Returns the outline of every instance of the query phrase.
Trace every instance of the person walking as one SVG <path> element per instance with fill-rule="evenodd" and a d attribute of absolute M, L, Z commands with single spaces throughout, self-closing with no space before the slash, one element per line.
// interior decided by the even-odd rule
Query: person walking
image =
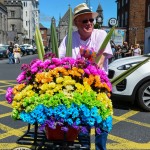
<path fill-rule="evenodd" d="M 18 44 L 15 44 L 14 47 L 13 51 L 14 55 L 15 63 L 20 63 L 21 56 L 20 52 L 21 54 L 21 51 Z"/>
<path fill-rule="evenodd" d="M 14 58 L 13 51 L 14 47 L 12 42 L 10 42 L 10 45 L 8 47 L 7 53 L 9 61 L 9 64 L 14 64 Z"/>
<path fill-rule="evenodd" d="M 137 56 L 141 55 L 141 51 L 140 46 L 139 44 L 135 44 L 133 51 L 133 56 Z"/>
<path fill-rule="evenodd" d="M 77 31 L 74 31 L 72 34 L 72 57 L 76 59 L 81 57 L 80 51 L 81 47 L 92 49 L 97 53 L 107 34 L 104 30 L 98 29 L 94 29 L 94 20 L 98 15 L 98 13 L 94 12 L 91 11 L 85 3 L 81 3 L 83 4 L 80 4 L 74 8 L 73 22 L 76 27 L 77 27 Z M 108 59 L 112 57 L 113 55 L 111 47 L 109 42 L 106 47 L 97 65 L 102 69 L 108 74 Z M 103 129 L 101 129 L 101 133 L 100 135 L 96 133 L 95 136 L 95 140 L 96 150 L 106 150 L 106 144 L 108 133 L 108 132 Z M 66 53 L 67 35 L 66 35 L 61 43 L 59 47 L 59 57 L 61 58 L 65 57 Z M 85 141 L 86 140 L 88 144 L 90 140 L 90 138 L 89 133 L 88 135 L 84 135 L 81 133 L 78 138 L 79 138 L 79 142 L 83 145 L 83 144 Z"/>

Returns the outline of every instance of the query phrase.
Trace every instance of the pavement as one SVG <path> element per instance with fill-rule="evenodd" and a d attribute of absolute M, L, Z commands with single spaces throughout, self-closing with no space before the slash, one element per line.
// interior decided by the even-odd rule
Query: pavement
<path fill-rule="evenodd" d="M 130 105 L 129 106 L 116 103 L 118 104 L 114 104 L 113 128 L 108 137 L 107 146 L 107 150 L 150 150 L 150 113 L 144 112 L 135 108 Z M 28 144 L 27 145 L 21 144 L 17 144 L 16 142 L 27 130 L 28 124 L 23 122 L 24 121 L 17 120 L 13 120 L 11 117 L 11 113 L 12 109 L 11 105 L 6 102 L 5 97 L 6 88 L 14 86 L 16 83 L 16 78 L 21 71 L 20 68 L 21 68 L 21 64 L 29 62 L 33 59 L 37 57 L 37 55 L 35 55 L 33 56 L 22 57 L 21 61 L 23 63 L 20 64 L 7 64 L 8 60 L 0 60 L 0 115 L 0 150 L 19 148 L 17 149 L 20 150 L 22 149 L 18 147 L 30 148 L 34 149 L 35 147 Z M 91 150 L 95 150 L 94 139 L 94 130 L 92 130 L 91 133 Z M 33 131 L 34 127 L 35 126 L 31 126 L 31 130 Z M 33 134 L 29 137 L 33 140 Z"/>

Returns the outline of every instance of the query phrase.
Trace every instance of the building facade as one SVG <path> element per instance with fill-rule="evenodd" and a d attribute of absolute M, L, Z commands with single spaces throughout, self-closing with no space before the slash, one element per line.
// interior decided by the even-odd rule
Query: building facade
<path fill-rule="evenodd" d="M 145 29 L 150 27 L 150 0 L 116 0 L 117 4 L 117 11 L 118 27 L 121 27 L 126 28 L 126 40 L 129 44 L 133 44 L 138 43 L 140 44 L 142 49 L 144 50 L 143 53 L 147 53 L 145 50 L 145 41 L 148 39 L 145 39 Z M 149 44 L 150 46 L 150 43 Z"/>
<path fill-rule="evenodd" d="M 0 1 L 0 44 L 7 44 L 7 9 L 5 5 L 4 6 L 4 2 Z"/>
<path fill-rule="evenodd" d="M 47 47 L 48 45 L 48 39 L 47 35 L 48 33 L 48 29 L 45 27 L 40 23 L 39 26 L 42 38 L 44 47 Z"/>
<path fill-rule="evenodd" d="M 28 43 L 33 44 L 34 40 L 35 28 L 37 25 L 39 28 L 39 11 L 38 7 L 39 5 L 39 1 L 37 0 L 22 0 L 23 12 L 23 19 L 24 35 L 24 43 Z"/>

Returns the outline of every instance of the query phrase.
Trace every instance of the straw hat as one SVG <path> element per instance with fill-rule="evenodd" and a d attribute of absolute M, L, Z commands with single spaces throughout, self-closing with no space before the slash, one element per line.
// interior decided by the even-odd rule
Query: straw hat
<path fill-rule="evenodd" d="M 99 15 L 98 14 L 97 12 L 92 12 L 88 7 L 86 4 L 87 3 L 82 3 L 78 5 L 74 8 L 74 13 L 73 20 L 73 22 L 75 18 L 80 15 L 85 14 L 92 14 L 92 17 L 95 18 Z"/>

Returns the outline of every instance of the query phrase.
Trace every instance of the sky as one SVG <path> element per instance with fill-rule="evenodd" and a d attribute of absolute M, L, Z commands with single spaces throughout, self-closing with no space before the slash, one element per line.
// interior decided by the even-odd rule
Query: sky
<path fill-rule="evenodd" d="M 69 7 L 69 4 L 72 9 L 73 10 L 78 4 L 83 3 L 86 1 L 84 0 L 39 0 L 40 19 L 40 23 L 46 27 L 49 28 L 51 23 L 51 19 L 53 16 L 56 20 L 56 24 L 58 24 L 59 20 L 59 18 L 64 16 L 64 15 L 67 11 Z M 117 3 L 115 1 L 117 0 L 90 0 L 90 5 L 93 12 L 96 12 L 99 2 L 100 3 L 102 7 L 103 11 L 103 18 L 104 18 L 103 22 L 103 26 L 107 26 L 110 18 L 116 18 L 117 16 Z"/>

